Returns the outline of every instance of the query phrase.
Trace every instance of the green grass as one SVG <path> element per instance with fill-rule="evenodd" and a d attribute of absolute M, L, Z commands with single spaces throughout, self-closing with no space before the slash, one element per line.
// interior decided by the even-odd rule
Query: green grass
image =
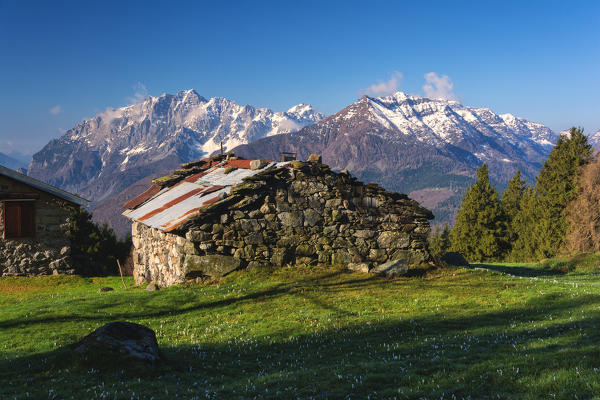
<path fill-rule="evenodd" d="M 139 288 L 123 289 L 119 278 L 46 277 L 42 278 L 0 278 L 0 398 L 148 399 L 263 398 L 363 399 L 544 398 L 596 398 L 600 391 L 600 290 L 598 256 L 582 256 L 568 272 L 553 270 L 552 264 L 497 264 L 445 270 L 422 277 L 387 279 L 330 268 L 302 267 L 235 273 L 219 282 L 169 288 L 152 293 Z M 79 361 L 66 347 L 106 322 L 124 320 L 145 324 L 156 331 L 166 363 L 146 371 L 126 369 L 117 364 L 103 367 Z M 113 286 L 114 292 L 98 293 L 101 286 Z"/>

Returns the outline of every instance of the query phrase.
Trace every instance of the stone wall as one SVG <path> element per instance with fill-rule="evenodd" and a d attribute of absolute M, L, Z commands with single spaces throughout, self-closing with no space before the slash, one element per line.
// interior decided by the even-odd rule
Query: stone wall
<path fill-rule="evenodd" d="M 136 222 L 133 227 L 134 255 L 134 273 L 137 283 L 153 281 L 161 285 L 168 285 L 201 276 L 221 276 L 239 268 L 258 268 L 270 265 L 279 266 L 298 263 L 342 264 L 351 269 L 366 272 L 387 261 L 399 260 L 409 265 L 431 262 L 426 243 L 430 229 L 428 221 L 434 215 L 404 194 L 388 192 L 374 184 L 365 185 L 348 175 L 333 173 L 327 166 L 316 163 L 293 162 L 290 168 L 273 169 L 245 179 L 243 183 L 232 188 L 229 196 L 203 209 L 200 215 L 182 226 L 177 232 L 167 234 Z"/>
<path fill-rule="evenodd" d="M 40 275 L 74 273 L 70 260 L 70 243 L 67 235 L 69 228 L 68 220 L 69 212 L 62 201 L 46 193 L 6 177 L 0 176 L 0 192 L 11 193 L 34 193 L 39 196 L 34 202 L 35 212 L 35 237 L 8 239 L 4 238 L 4 203 L 0 200 L 0 263 L 0 276 L 31 276 Z"/>
<path fill-rule="evenodd" d="M 172 284 L 181 282 L 185 280 L 183 268 L 185 259 L 186 251 L 194 253 L 189 249 L 194 247 L 193 243 L 189 242 L 185 237 L 163 232 L 159 230 L 148 227 L 138 222 L 132 223 L 132 233 L 134 272 L 135 281 L 139 284 L 145 282 L 156 282 L 163 286 L 168 286 Z"/>

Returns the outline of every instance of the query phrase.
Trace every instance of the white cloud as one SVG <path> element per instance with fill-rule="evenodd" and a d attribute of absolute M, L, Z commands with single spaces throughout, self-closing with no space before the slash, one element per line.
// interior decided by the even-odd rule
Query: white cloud
<path fill-rule="evenodd" d="M 61 113 L 63 111 L 61 106 L 59 105 L 57 105 L 49 109 L 49 113 L 52 115 L 57 115 Z"/>
<path fill-rule="evenodd" d="M 379 82 L 375 84 L 370 85 L 368 88 L 359 90 L 358 93 L 360 95 L 383 96 L 391 94 L 397 91 L 401 87 L 401 83 L 403 76 L 401 72 L 393 71 L 391 78 L 387 81 Z"/>
<path fill-rule="evenodd" d="M 139 82 L 137 82 L 133 87 L 134 93 L 133 97 L 127 97 L 127 101 L 132 104 L 140 103 L 141 102 L 147 97 L 148 97 L 148 92 L 146 87 L 143 83 Z"/>
<path fill-rule="evenodd" d="M 429 98 L 452 100 L 457 100 L 457 98 L 453 92 L 453 84 L 450 78 L 446 75 L 439 76 L 434 72 L 429 72 L 424 75 L 426 83 L 422 87 L 425 93 L 425 96 Z"/>

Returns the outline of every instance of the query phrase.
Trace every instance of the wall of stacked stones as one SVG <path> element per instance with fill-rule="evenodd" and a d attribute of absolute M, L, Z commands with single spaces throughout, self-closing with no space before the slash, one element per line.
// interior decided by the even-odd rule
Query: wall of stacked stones
<path fill-rule="evenodd" d="M 71 274 L 75 272 L 72 268 L 70 257 L 70 243 L 67 235 L 69 228 L 69 212 L 60 201 L 52 196 L 6 177 L 0 177 L 0 186 L 3 191 L 10 193 L 35 193 L 40 196 L 35 201 L 35 237 L 31 238 L 8 239 L 4 238 L 4 204 L 0 200 L 0 234 L 2 238 L 0 242 L 0 276 L 29 276 L 55 274 Z"/>
<path fill-rule="evenodd" d="M 404 195 L 385 191 L 376 185 L 364 185 L 347 174 L 334 174 L 325 165 L 295 162 L 293 168 L 281 168 L 254 176 L 232 189 L 230 196 L 211 206 L 200 215 L 175 233 L 165 233 L 137 222 L 133 226 L 134 260 L 136 282 L 153 281 L 161 285 L 168 285 L 201 276 L 220 276 L 239 268 L 256 268 L 300 263 L 342 264 L 352 269 L 366 272 L 378 265 L 391 260 L 404 260 L 409 266 L 431 261 L 426 245 L 431 213 Z"/>

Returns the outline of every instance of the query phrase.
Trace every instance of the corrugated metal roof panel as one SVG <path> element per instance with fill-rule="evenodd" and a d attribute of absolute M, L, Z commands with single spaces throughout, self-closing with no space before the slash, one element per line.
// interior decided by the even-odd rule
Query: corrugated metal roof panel
<path fill-rule="evenodd" d="M 239 168 L 225 174 L 225 161 L 216 166 L 212 167 L 206 171 L 189 176 L 174 186 L 162 189 L 163 191 L 147 199 L 145 203 L 138 204 L 136 209 L 126 211 L 122 214 L 132 220 L 139 221 L 144 224 L 167 232 L 175 229 L 183 223 L 194 216 L 204 207 L 217 201 L 222 194 L 229 194 L 232 187 L 242 182 L 243 178 L 252 176 L 271 168 L 277 168 L 285 166 L 289 162 L 271 162 L 261 169 L 255 170 Z M 250 160 L 233 160 L 237 161 L 248 161 L 248 167 Z M 126 205 L 134 204 L 133 200 Z"/>
<path fill-rule="evenodd" d="M 224 188 L 217 191 L 201 196 L 196 196 L 190 197 L 164 210 L 141 222 L 149 226 L 163 230 L 168 230 L 172 227 L 181 223 L 193 216 L 190 212 L 193 210 L 203 207 L 203 203 L 212 199 L 218 199 L 218 196 L 222 193 L 228 193 L 231 188 Z"/>
<path fill-rule="evenodd" d="M 124 204 L 122 208 L 128 209 L 132 209 L 153 197 L 161 191 L 162 187 L 158 185 L 153 185 L 141 194 Z"/>

